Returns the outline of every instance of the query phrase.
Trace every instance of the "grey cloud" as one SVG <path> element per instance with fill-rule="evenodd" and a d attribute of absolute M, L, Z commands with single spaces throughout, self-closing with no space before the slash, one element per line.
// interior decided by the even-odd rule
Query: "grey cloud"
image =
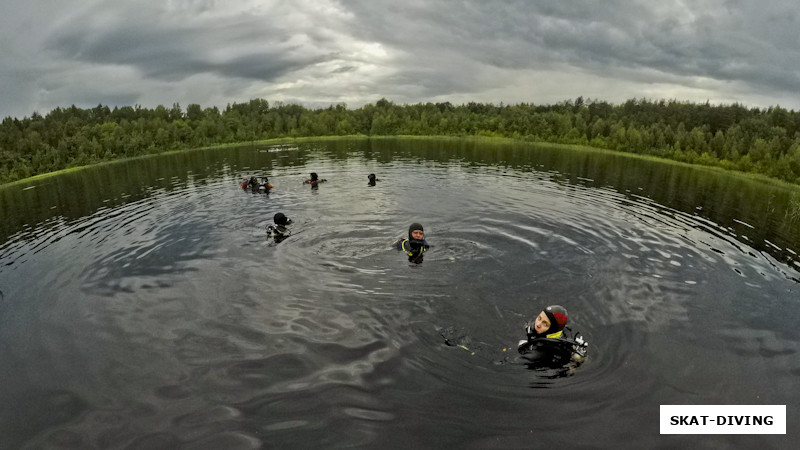
<path fill-rule="evenodd" d="M 74 103 L 92 105 L 119 102 L 202 104 L 241 101 L 260 96 L 312 105 L 345 101 L 352 107 L 384 97 L 399 102 L 457 99 L 506 102 L 586 96 L 585 88 L 597 97 L 615 101 L 646 94 L 743 101 L 778 102 L 800 107 L 800 33 L 796 5 L 788 0 L 772 1 L 768 6 L 757 0 L 707 0 L 698 2 L 633 0 L 534 2 L 519 0 L 492 2 L 476 0 L 454 1 L 307 0 L 268 3 L 244 0 L 144 0 L 125 2 L 63 0 L 54 6 L 43 0 L 31 0 L 0 17 L 0 91 L 5 111 L 22 112 Z M 35 28 L 37 33 L 23 39 L 24 30 Z"/>
<path fill-rule="evenodd" d="M 777 6 L 778 11 L 749 3 L 747 8 L 730 4 L 720 10 L 710 3 L 691 3 L 692 9 L 682 3 L 622 2 L 416 2 L 399 11 L 384 11 L 377 3 L 364 1 L 359 3 L 347 3 L 367 26 L 362 31 L 367 39 L 382 40 L 416 55 L 459 53 L 480 62 L 502 68 L 515 69 L 553 67 L 564 63 L 590 70 L 609 70 L 647 68 L 662 72 L 665 76 L 708 77 L 725 81 L 745 81 L 768 87 L 789 90 L 799 87 L 796 68 L 800 66 L 798 55 L 797 15 L 790 1 Z M 758 28 L 743 33 L 743 27 L 750 25 Z"/>
<path fill-rule="evenodd" d="M 245 55 L 229 60 L 224 64 L 219 64 L 214 66 L 214 71 L 225 75 L 262 80 L 274 80 L 284 75 L 309 66 L 332 59 L 334 55 L 309 56 L 290 59 L 285 58 L 278 54 L 253 54 L 249 55 Z"/>
<path fill-rule="evenodd" d="M 68 59 L 100 64 L 130 65 L 138 69 L 144 76 L 170 81 L 179 81 L 198 73 L 211 72 L 229 76 L 255 79 L 269 82 L 286 73 L 327 59 L 323 49 L 311 45 L 306 48 L 290 43 L 290 33 L 263 22 L 263 18 L 243 16 L 188 24 L 179 22 L 177 18 L 155 8 L 133 8 L 126 10 L 110 10 L 118 6 L 106 3 L 107 14 L 96 15 L 94 11 L 67 22 L 47 39 L 46 49 Z M 257 52 L 250 48 L 256 45 L 260 48 Z"/>
<path fill-rule="evenodd" d="M 345 65 L 337 68 L 331 71 L 332 74 L 345 73 L 354 72 L 358 70 L 358 68 L 352 65 Z"/>

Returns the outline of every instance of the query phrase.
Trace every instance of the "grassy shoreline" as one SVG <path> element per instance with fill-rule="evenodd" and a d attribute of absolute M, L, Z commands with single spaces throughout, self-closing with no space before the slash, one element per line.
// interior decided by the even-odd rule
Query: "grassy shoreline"
<path fill-rule="evenodd" d="M 423 136 L 419 135 L 386 135 L 378 136 L 356 135 L 346 135 L 342 136 L 318 136 L 284 137 L 261 140 L 213 145 L 189 149 L 173 150 L 164 152 L 99 162 L 92 164 L 67 168 L 52 172 L 41 174 L 0 185 L 0 189 L 3 189 L 93 167 L 115 164 L 173 154 L 238 147 L 249 145 L 274 145 L 290 143 L 324 142 L 352 140 L 405 140 L 434 141 L 458 141 L 492 143 L 537 145 L 563 149 L 569 151 L 590 152 L 674 165 L 712 172 L 718 174 L 727 174 L 743 178 L 796 192 L 800 195 L 800 186 L 795 184 L 761 174 L 728 169 L 722 167 L 688 163 L 654 155 L 631 153 L 575 144 L 565 144 L 545 142 L 535 142 L 507 137 L 479 136 L 468 135 L 464 136 L 436 135 Z"/>

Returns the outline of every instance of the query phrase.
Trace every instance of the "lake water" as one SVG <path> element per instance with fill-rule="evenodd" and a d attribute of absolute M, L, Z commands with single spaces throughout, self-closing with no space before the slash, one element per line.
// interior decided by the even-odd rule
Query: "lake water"
<path fill-rule="evenodd" d="M 103 166 L 0 189 L 0 448 L 228 449 L 338 447 L 395 448 L 677 448 L 787 448 L 800 423 L 799 288 L 800 220 L 793 213 L 794 192 L 710 171 L 636 160 L 622 156 L 507 143 L 382 139 L 245 147 L 181 153 Z M 660 404 L 787 404 L 787 436 L 660 436 Z M 571 371 L 536 370 L 521 364 L 514 349 L 526 322 L 552 302 L 568 308 L 571 326 L 590 341 L 588 361 Z M 431 248 L 422 264 L 412 264 L 390 246 L 414 222 L 422 222 Z M 275 245 L 264 230 L 279 210 L 293 219 L 290 237 Z M 267 195 L 241 191 L 238 184 L 248 175 L 268 175 L 275 188 Z M 316 189 L 302 183 L 310 171 L 328 180 Z M 380 182 L 368 187 L 367 174 L 376 172 Z M 444 337 L 465 347 L 446 346 Z"/>

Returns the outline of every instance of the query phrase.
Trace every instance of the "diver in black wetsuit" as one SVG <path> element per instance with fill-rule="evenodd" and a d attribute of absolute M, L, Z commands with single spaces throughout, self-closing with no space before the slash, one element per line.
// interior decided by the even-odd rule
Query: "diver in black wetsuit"
<path fill-rule="evenodd" d="M 573 336 L 571 330 L 566 327 L 568 321 L 567 310 L 559 305 L 552 305 L 547 307 L 538 315 L 536 319 L 527 323 L 526 328 L 527 340 L 521 340 L 518 345 L 518 350 L 522 357 L 531 362 L 542 366 L 561 367 L 571 362 L 581 363 L 585 358 L 588 344 L 578 332 Z"/>
<path fill-rule="evenodd" d="M 412 223 L 409 228 L 408 239 L 399 239 L 393 244 L 397 250 L 405 252 L 411 262 L 418 264 L 423 262 L 423 253 L 428 250 L 430 246 L 424 238 L 424 230 L 422 225 L 418 223 Z"/>
<path fill-rule="evenodd" d="M 248 184 L 248 188 L 256 190 L 258 189 L 259 184 L 255 176 L 253 176 L 249 179 Z"/>
<path fill-rule="evenodd" d="M 275 186 L 269 183 L 268 177 L 264 177 L 263 179 L 257 179 L 254 175 L 241 183 L 240 187 L 244 190 L 250 190 L 253 192 L 260 192 L 269 193 L 269 190 Z"/>
<path fill-rule="evenodd" d="M 275 242 L 279 243 L 287 237 L 288 237 L 289 233 L 286 227 L 293 222 L 289 219 L 282 213 L 280 212 L 275 214 L 273 219 L 275 225 L 268 225 L 267 230 L 268 236 L 273 237 Z"/>
<path fill-rule="evenodd" d="M 372 173 L 368 175 L 368 185 L 370 186 L 374 186 L 376 185 L 376 181 L 379 181 L 374 173 Z"/>
<path fill-rule="evenodd" d="M 316 186 L 320 183 L 326 182 L 328 180 L 319 178 L 317 173 L 311 172 L 310 175 L 310 179 L 306 179 L 303 184 L 308 184 L 312 185 L 312 187 Z"/>
<path fill-rule="evenodd" d="M 263 180 L 259 180 L 260 182 L 258 188 L 259 192 L 263 192 L 268 194 L 270 190 L 274 187 L 273 185 L 269 183 L 269 179 L 265 176 Z"/>
<path fill-rule="evenodd" d="M 240 187 L 244 190 L 250 189 L 254 190 L 258 189 L 259 184 L 255 176 L 253 176 L 248 179 L 246 179 L 241 183 Z"/>

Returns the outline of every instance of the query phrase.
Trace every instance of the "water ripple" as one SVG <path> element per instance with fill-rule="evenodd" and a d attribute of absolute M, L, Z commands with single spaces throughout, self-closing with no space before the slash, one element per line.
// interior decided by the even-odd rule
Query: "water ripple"
<path fill-rule="evenodd" d="M 618 190 L 590 177 L 576 178 L 534 165 L 507 167 L 415 158 L 412 154 L 382 154 L 374 160 L 346 150 L 348 158 L 307 148 L 256 153 L 273 165 L 231 161 L 214 177 L 165 177 L 141 193 L 114 193 L 103 206 L 79 218 L 60 215 L 26 227 L 0 245 L 0 360 L 6 371 L 4 394 L 19 406 L 16 418 L 1 417 L 14 431 L 0 447 L 246 448 L 291 447 L 310 441 L 319 446 L 389 446 L 448 447 L 455 443 L 527 442 L 531 424 L 555 430 L 569 413 L 576 429 L 602 433 L 611 441 L 624 438 L 625 430 L 599 430 L 593 419 L 612 416 L 633 426 L 655 428 L 643 420 L 652 405 L 682 401 L 708 404 L 786 402 L 798 400 L 791 387 L 799 372 L 795 284 L 788 275 L 794 270 L 742 238 L 759 227 L 737 218 L 725 225 L 653 200 L 638 189 Z M 568 307 L 571 325 L 591 342 L 588 361 L 571 371 L 530 370 L 515 354 L 514 343 L 525 336 L 521 325 L 553 302 Z M 422 264 L 412 264 L 391 245 L 415 221 L 423 223 L 430 248 Z M 237 187 L 245 168 L 267 172 L 276 188 L 267 195 L 247 193 Z M 278 244 L 266 236 L 265 227 L 279 210 L 293 219 L 290 237 Z M 313 170 L 329 181 L 313 191 L 301 182 Z M 376 187 L 366 187 L 366 174 L 374 171 L 381 180 Z M 578 434 L 575 442 L 592 443 L 587 434 Z M 462 346 L 445 345 L 443 332 Z M 776 387 L 763 388 L 764 378 Z"/>

